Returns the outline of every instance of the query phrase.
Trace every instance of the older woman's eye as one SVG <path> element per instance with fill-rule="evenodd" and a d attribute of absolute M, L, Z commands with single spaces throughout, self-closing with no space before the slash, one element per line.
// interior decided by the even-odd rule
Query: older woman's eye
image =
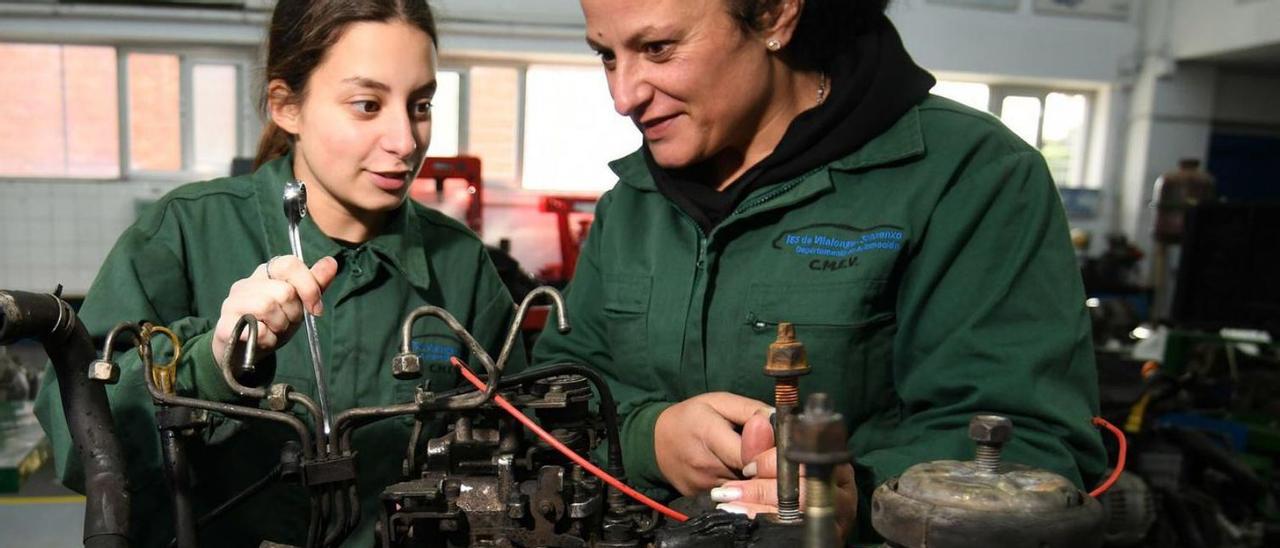
<path fill-rule="evenodd" d="M 615 60 L 615 56 L 613 52 L 609 51 L 600 50 L 596 50 L 595 53 L 600 59 L 602 63 L 607 67 L 613 64 Z"/>
<path fill-rule="evenodd" d="M 659 58 L 668 55 L 674 47 L 674 42 L 670 41 L 657 41 L 644 44 L 644 51 L 646 55 L 652 58 Z"/>

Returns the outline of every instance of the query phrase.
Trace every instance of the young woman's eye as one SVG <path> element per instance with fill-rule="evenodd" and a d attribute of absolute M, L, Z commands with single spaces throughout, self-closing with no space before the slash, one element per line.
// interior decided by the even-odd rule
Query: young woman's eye
<path fill-rule="evenodd" d="M 376 101 L 368 100 L 361 100 L 359 101 L 355 101 L 351 103 L 352 107 L 359 113 L 366 114 L 371 114 L 379 112 L 380 106 Z"/>
<path fill-rule="evenodd" d="M 433 104 L 429 101 L 421 101 L 414 104 L 412 110 L 414 116 L 418 118 L 424 118 L 429 117 Z"/>

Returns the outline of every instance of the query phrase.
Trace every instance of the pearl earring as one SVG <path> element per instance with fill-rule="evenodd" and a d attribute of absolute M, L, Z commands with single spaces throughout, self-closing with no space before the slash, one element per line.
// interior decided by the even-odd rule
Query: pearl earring
<path fill-rule="evenodd" d="M 775 52 L 781 49 L 781 44 L 779 40 L 775 39 L 770 39 L 766 42 L 766 46 L 769 51 Z"/>

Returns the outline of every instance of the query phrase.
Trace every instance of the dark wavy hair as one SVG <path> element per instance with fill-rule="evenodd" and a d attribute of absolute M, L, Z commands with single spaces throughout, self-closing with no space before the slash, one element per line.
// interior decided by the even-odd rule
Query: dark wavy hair
<path fill-rule="evenodd" d="M 280 79 L 289 87 L 290 95 L 280 99 L 296 105 L 305 99 L 309 78 L 332 45 L 337 42 L 346 26 L 352 23 L 369 21 L 376 22 L 404 21 L 423 30 L 438 47 L 438 41 L 434 16 L 426 0 L 277 0 L 269 27 L 265 68 L 259 108 L 265 120 L 254 163 L 254 168 L 290 152 L 294 138 L 273 122 L 268 114 L 268 83 Z"/>
<path fill-rule="evenodd" d="M 798 69 L 814 70 L 826 68 L 830 59 L 852 38 L 872 28 L 886 9 L 890 0 L 805 0 L 793 37 L 785 51 L 793 66 Z M 753 33 L 763 32 L 771 20 L 771 16 L 782 4 L 783 0 L 725 0 L 730 14 L 744 32 Z"/>

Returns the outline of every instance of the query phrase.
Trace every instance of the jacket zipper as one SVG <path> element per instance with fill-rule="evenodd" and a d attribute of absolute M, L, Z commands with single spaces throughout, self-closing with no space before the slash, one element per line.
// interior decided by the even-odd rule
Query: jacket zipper
<path fill-rule="evenodd" d="M 804 176 L 777 188 L 749 202 L 740 205 L 733 213 L 736 214 L 740 213 L 763 204 L 773 199 L 797 186 L 804 181 Z"/>

